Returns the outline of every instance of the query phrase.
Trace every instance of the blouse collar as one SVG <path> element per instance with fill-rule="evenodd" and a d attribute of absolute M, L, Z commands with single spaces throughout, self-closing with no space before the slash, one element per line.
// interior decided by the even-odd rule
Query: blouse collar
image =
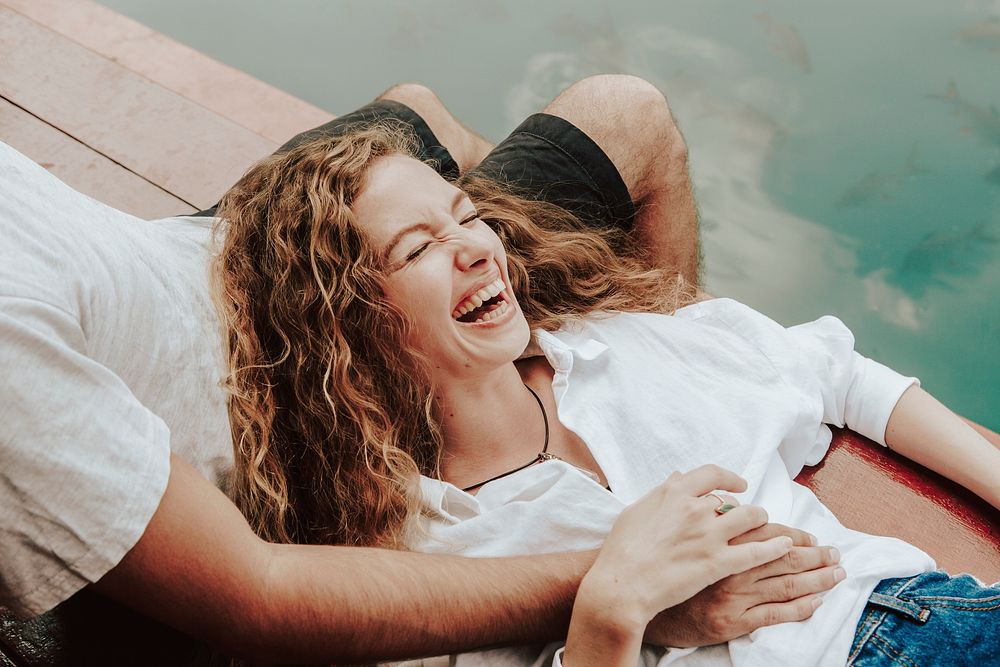
<path fill-rule="evenodd" d="M 555 372 L 554 385 L 557 389 L 566 382 L 573 367 L 574 359 L 590 361 L 604 354 L 608 349 L 607 345 L 587 335 L 583 327 L 570 327 L 554 332 L 538 329 L 533 330 L 529 343 L 521 357 L 545 356 Z M 420 482 L 424 506 L 453 521 L 457 521 L 475 516 L 483 511 L 480 501 L 484 493 L 490 498 L 493 494 L 490 488 L 481 490 L 475 497 L 445 481 L 422 476 Z M 543 478 L 546 472 L 562 466 L 541 467 Z M 536 467 L 523 471 L 529 475 L 539 474 Z M 503 502 L 499 497 L 493 500 Z M 524 472 L 519 477 L 525 477 Z M 493 488 L 501 487 L 495 484 Z"/>

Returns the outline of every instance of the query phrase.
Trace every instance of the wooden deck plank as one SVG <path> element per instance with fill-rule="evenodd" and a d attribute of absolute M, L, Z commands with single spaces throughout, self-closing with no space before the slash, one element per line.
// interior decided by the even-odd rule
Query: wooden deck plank
<path fill-rule="evenodd" d="M 195 209 L 181 200 L 21 109 L 0 97 L 0 138 L 47 169 L 73 188 L 114 207 L 145 219 L 151 219 L 193 213 Z"/>
<path fill-rule="evenodd" d="M 333 118 L 332 114 L 269 85 L 243 72 L 219 62 L 148 27 L 90 0 L 0 0 L 0 5 L 4 5 L 87 48 L 278 144 L 283 143 L 297 132 L 319 125 Z"/>
<path fill-rule="evenodd" d="M 935 558 L 939 567 L 953 574 L 968 572 L 988 583 L 1000 581 L 1000 518 L 997 511 L 971 492 L 892 451 L 848 430 L 836 429 L 832 445 L 825 458 L 816 467 L 808 467 L 795 479 L 811 489 L 845 526 L 863 532 L 895 537 L 919 547 Z"/>
<path fill-rule="evenodd" d="M 211 206 L 251 163 L 273 151 L 279 145 L 111 61 L 8 8 L 0 8 L 0 95 L 195 207 Z"/>

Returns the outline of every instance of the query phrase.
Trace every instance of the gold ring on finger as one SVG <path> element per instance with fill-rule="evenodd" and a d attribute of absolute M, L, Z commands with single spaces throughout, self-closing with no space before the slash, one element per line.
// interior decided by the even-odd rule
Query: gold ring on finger
<path fill-rule="evenodd" d="M 736 508 L 737 505 L 728 502 L 724 502 L 714 509 L 715 513 L 719 515 L 722 515 Z"/>
<path fill-rule="evenodd" d="M 711 497 L 717 500 L 719 504 L 714 510 L 717 515 L 722 515 L 736 508 L 736 505 L 728 502 L 716 494 L 710 492 L 703 497 Z"/>

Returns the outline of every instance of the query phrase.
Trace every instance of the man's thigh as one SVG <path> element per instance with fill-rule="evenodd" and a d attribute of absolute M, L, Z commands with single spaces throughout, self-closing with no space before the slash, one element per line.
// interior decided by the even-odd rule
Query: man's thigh
<path fill-rule="evenodd" d="M 529 117 L 491 151 L 479 164 L 460 177 L 457 163 L 421 116 L 409 107 L 399 102 L 380 99 L 354 112 L 296 136 L 278 151 L 288 150 L 315 137 L 342 134 L 356 124 L 389 118 L 410 126 L 418 138 L 419 158 L 430 162 L 444 178 L 459 183 L 470 176 L 483 177 L 500 182 L 522 197 L 545 200 L 569 210 L 587 224 L 600 227 L 618 227 L 628 230 L 634 225 L 635 209 L 627 187 L 611 158 L 585 133 L 566 119 L 546 113 L 538 113 Z"/>
<path fill-rule="evenodd" d="M 482 162 L 458 179 L 458 184 L 469 177 L 483 177 L 500 182 L 522 197 L 547 201 L 572 212 L 586 224 L 597 227 L 616 227 L 630 231 L 634 223 L 635 208 L 625 183 L 611 159 L 587 134 L 565 119 L 546 113 L 537 113 L 529 117 L 487 155 Z"/>
<path fill-rule="evenodd" d="M 543 200 L 565 208 L 576 215 L 586 224 L 599 227 L 617 227 L 628 230 L 634 225 L 635 209 L 627 188 L 614 163 L 589 136 L 564 118 L 540 112 L 529 117 L 491 151 L 482 162 L 460 178 L 458 165 L 422 117 L 406 105 L 392 100 L 380 99 L 318 127 L 298 134 L 278 149 L 276 153 L 284 152 L 316 138 L 341 135 L 355 128 L 375 121 L 390 120 L 409 126 L 417 138 L 418 158 L 431 164 L 445 178 L 461 184 L 462 179 L 475 176 L 496 180 L 522 197 Z M 216 206 L 195 214 L 201 216 L 215 215 Z"/>
<path fill-rule="evenodd" d="M 343 135 L 351 130 L 374 122 L 387 120 L 397 122 L 407 126 L 416 136 L 417 142 L 418 158 L 432 164 L 441 175 L 450 180 L 457 178 L 459 173 L 458 165 L 449 152 L 441 143 L 424 118 L 408 106 L 400 102 L 386 99 L 378 99 L 348 114 L 336 118 L 323 125 L 298 134 L 279 148 L 275 153 L 280 154 L 312 140 L 324 137 L 333 137 Z"/>
<path fill-rule="evenodd" d="M 336 137 L 374 122 L 383 121 L 396 122 L 408 127 L 416 137 L 417 158 L 432 165 L 445 179 L 454 180 L 459 176 L 459 167 L 449 152 L 441 143 L 424 119 L 409 107 L 399 102 L 380 98 L 352 112 L 338 117 L 320 126 L 297 134 L 276 150 L 274 154 L 281 154 L 310 141 L 325 137 Z M 215 216 L 217 205 L 193 215 L 197 216 Z"/>

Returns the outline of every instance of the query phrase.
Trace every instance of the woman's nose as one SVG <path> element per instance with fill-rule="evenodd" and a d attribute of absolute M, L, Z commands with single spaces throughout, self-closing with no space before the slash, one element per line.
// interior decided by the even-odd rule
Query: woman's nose
<path fill-rule="evenodd" d="M 493 256 L 493 252 L 492 245 L 485 240 L 470 235 L 461 240 L 455 256 L 457 267 L 461 270 L 466 270 L 478 268 L 485 266 L 492 262 Z"/>

